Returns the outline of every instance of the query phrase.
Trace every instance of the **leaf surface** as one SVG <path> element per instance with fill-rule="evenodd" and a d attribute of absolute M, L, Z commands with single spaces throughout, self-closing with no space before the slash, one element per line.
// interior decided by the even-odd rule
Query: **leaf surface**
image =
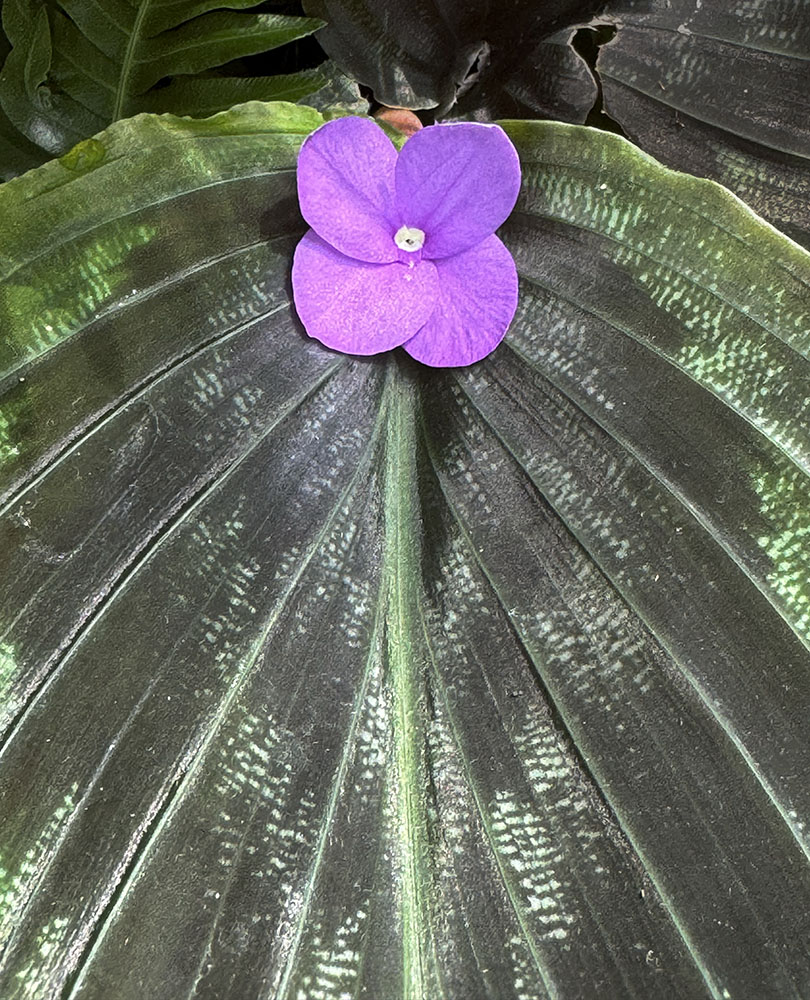
<path fill-rule="evenodd" d="M 669 172 L 616 136 L 552 123 L 505 123 L 522 159 L 524 183 L 516 211 L 501 232 L 519 264 L 522 303 L 506 343 L 483 364 L 438 372 L 395 355 L 359 360 L 331 353 L 303 335 L 289 300 L 289 258 L 304 227 L 295 205 L 295 151 L 321 115 L 294 105 L 248 104 L 203 122 L 141 115 L 0 189 L 0 211 L 11 236 L 0 255 L 0 474 L 0 726 L 0 995 L 11 998 L 290 998 L 317 994 L 434 999 L 610 996 L 802 998 L 810 988 L 810 960 L 796 942 L 810 934 L 807 773 L 810 672 L 808 353 L 810 258 L 715 184 Z"/>
<path fill-rule="evenodd" d="M 517 60 L 513 57 L 508 66 L 483 66 L 469 86 L 458 90 L 455 103 L 447 116 L 486 121 L 504 118 L 550 118 L 578 124 L 583 124 L 597 101 L 597 85 L 589 67 L 572 45 L 577 29 L 567 28 L 542 38 L 526 56 Z"/>
<path fill-rule="evenodd" d="M 600 4 L 586 0 L 572 0 L 542 5 L 524 0 L 495 4 L 485 0 L 462 4 L 449 0 L 403 8 L 392 0 L 373 3 L 368 0 L 305 0 L 305 11 L 328 22 L 317 37 L 331 58 L 352 77 L 371 88 L 376 99 L 387 106 L 436 109 L 436 116 L 459 115 L 484 119 L 528 110 L 530 116 L 548 112 L 553 116 L 581 122 L 593 104 L 595 85 L 585 62 L 570 48 L 571 25 L 591 18 Z"/>
<path fill-rule="evenodd" d="M 578 124 L 588 121 L 623 133 L 666 165 L 721 182 L 793 239 L 810 246 L 810 25 L 804 0 L 749 0 L 738 6 L 691 0 L 618 0 L 602 5 L 581 0 L 547 5 L 511 0 L 506 4 L 456 4 L 446 0 L 401 10 L 392 0 L 371 3 L 367 0 L 308 0 L 307 11 L 330 22 L 317 36 L 330 56 L 386 105 L 434 109 L 438 118 L 550 118 Z M 608 45 L 596 40 L 592 73 L 573 41 L 579 29 L 616 31 Z"/>
<path fill-rule="evenodd" d="M 0 104 L 6 117 L 25 138 L 52 154 L 60 154 L 96 133 L 111 122 L 144 111 L 170 111 L 202 117 L 252 99 L 297 99 L 320 88 L 321 76 L 307 72 L 288 74 L 282 79 L 211 76 L 208 72 L 233 60 L 272 49 L 312 33 L 322 23 L 316 20 L 248 10 L 258 6 L 255 0 L 183 0 L 169 4 L 158 0 L 46 0 L 8 0 L 3 9 L 3 26 L 12 47 L 0 74 Z M 171 77 L 168 87 L 154 87 Z"/>
<path fill-rule="evenodd" d="M 668 165 L 712 178 L 727 186 L 774 224 L 805 246 L 810 245 L 810 26 L 805 5 L 787 0 L 749 0 L 738 9 L 722 4 L 704 4 L 697 0 L 678 0 L 650 11 L 648 4 L 621 0 L 607 9 L 605 17 L 614 13 L 618 30 L 613 41 L 601 49 L 597 67 L 603 87 L 606 109 L 637 143 Z"/>

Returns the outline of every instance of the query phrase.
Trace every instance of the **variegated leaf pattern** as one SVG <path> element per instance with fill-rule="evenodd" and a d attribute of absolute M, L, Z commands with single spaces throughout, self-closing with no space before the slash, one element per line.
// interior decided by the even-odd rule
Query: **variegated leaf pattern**
<path fill-rule="evenodd" d="M 143 116 L 114 126 L 64 157 L 0 188 L 2 367 L 0 386 L 0 720 L 0 995 L 11 1000 L 202 1000 L 660 998 L 805 997 L 810 989 L 808 824 L 808 431 L 808 256 L 714 184 L 669 172 L 616 136 L 552 123 L 505 123 L 521 155 L 525 185 L 503 234 L 521 271 L 520 309 L 505 345 L 472 369 L 429 371 L 398 355 L 360 360 L 330 353 L 303 335 L 289 298 L 289 257 L 303 226 L 295 203 L 295 151 L 320 114 L 292 105 L 249 104 L 204 122 Z"/>
<path fill-rule="evenodd" d="M 670 0 L 665 4 L 651 4 L 645 0 L 613 0 L 600 14 L 598 20 L 611 22 L 617 29 L 614 40 L 600 49 L 597 69 L 607 110 L 635 142 L 667 165 L 720 181 L 781 230 L 805 246 L 810 246 L 810 21 L 804 0 L 733 0 L 727 3 L 705 3 L 701 0 Z"/>

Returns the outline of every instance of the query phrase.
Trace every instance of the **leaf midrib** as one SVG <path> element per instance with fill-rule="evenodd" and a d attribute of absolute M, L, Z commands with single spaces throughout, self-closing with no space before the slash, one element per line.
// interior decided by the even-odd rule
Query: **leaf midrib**
<path fill-rule="evenodd" d="M 127 88 L 135 59 L 135 53 L 140 40 L 141 29 L 150 4 L 150 0 L 141 0 L 132 28 L 123 57 L 116 93 L 112 116 L 112 121 L 116 121 L 123 117 L 122 111 L 128 95 Z"/>
<path fill-rule="evenodd" d="M 476 783 L 472 777 L 472 771 L 447 694 L 446 686 L 439 670 L 423 612 L 419 608 L 419 616 L 433 678 L 447 716 L 451 733 L 468 779 L 468 785 L 486 840 L 489 851 L 499 872 L 506 895 L 527 948 L 549 997 L 553 999 L 559 995 L 538 950 L 535 938 L 527 924 L 525 907 L 516 894 L 511 880 L 508 876 L 502 856 L 496 846 L 490 817 L 483 803 Z M 500 596 L 495 595 L 500 605 Z M 465 535 L 465 541 L 469 544 L 469 540 Z M 459 523 L 454 512 L 454 519 Z"/>
<path fill-rule="evenodd" d="M 387 654 L 390 659 L 394 708 L 395 752 L 402 836 L 403 862 L 401 903 L 403 975 L 403 997 L 426 1000 L 424 940 L 419 930 L 423 911 L 417 860 L 420 854 L 418 805 L 413 802 L 411 777 L 418 769 L 410 723 L 413 711 L 412 665 L 402 659 L 401 651 L 407 635 L 406 595 L 403 591 L 404 578 L 409 570 L 407 555 L 403 548 L 407 543 L 407 513 L 403 508 L 403 492 L 408 489 L 411 456 L 403 448 L 405 413 L 404 387 L 398 383 L 391 412 L 386 461 L 386 527 L 385 554 L 389 612 Z M 397 637 L 392 643 L 391 632 Z"/>

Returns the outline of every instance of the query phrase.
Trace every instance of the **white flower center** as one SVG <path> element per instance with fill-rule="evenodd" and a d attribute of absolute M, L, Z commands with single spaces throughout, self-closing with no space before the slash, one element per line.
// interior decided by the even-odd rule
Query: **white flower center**
<path fill-rule="evenodd" d="M 402 226 L 395 235 L 394 239 L 397 246 L 404 251 L 415 252 L 422 249 L 425 239 L 425 234 L 421 229 Z"/>

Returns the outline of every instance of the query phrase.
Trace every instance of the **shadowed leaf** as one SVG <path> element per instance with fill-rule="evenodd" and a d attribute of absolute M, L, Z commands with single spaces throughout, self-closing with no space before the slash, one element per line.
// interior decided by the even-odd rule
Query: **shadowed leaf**
<path fill-rule="evenodd" d="M 584 123 L 596 100 L 597 88 L 592 72 L 571 44 L 576 30 L 568 29 L 545 38 L 524 58 L 508 70 L 500 70 L 498 74 L 483 71 L 480 84 L 473 86 L 466 95 L 460 95 L 456 105 L 449 111 L 449 116 L 488 121 L 500 118 L 553 118 L 579 124 Z"/>
<path fill-rule="evenodd" d="M 487 0 L 464 5 L 447 0 L 404 8 L 390 0 L 375 3 L 368 0 L 305 0 L 306 12 L 328 22 L 317 37 L 331 58 L 350 75 L 372 89 L 375 99 L 389 106 L 436 109 L 438 117 L 457 116 L 485 119 L 529 109 L 530 115 L 547 114 L 582 122 L 593 104 L 595 89 L 588 67 L 569 45 L 571 32 L 558 30 L 591 17 L 600 4 L 582 0 L 538 4 L 529 0 L 510 0 L 505 4 L 493 4 Z"/>

